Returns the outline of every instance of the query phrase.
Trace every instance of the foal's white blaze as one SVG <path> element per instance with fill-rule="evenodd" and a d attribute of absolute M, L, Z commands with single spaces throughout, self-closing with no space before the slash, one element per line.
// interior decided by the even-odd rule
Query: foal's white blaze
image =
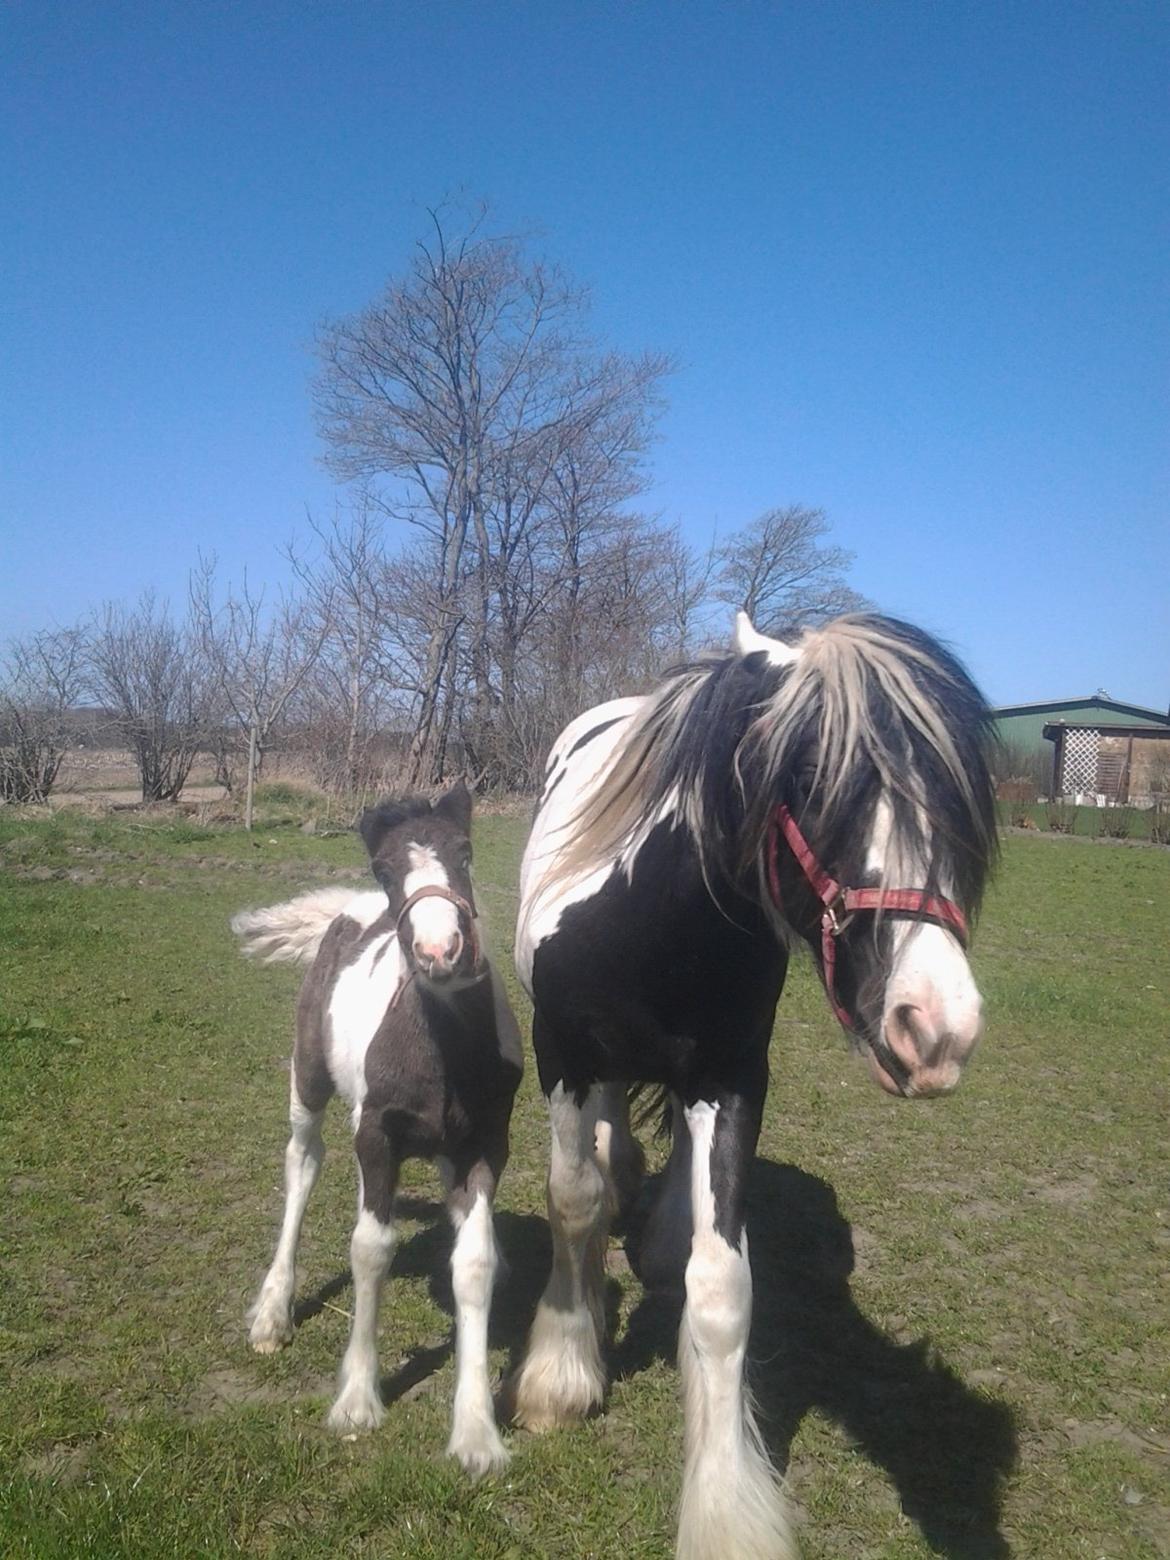
<path fill-rule="evenodd" d="M 686 1301 L 679 1338 L 679 1359 L 683 1385 L 685 1458 L 677 1544 L 678 1560 L 789 1560 L 794 1555 L 781 1485 L 758 1432 L 743 1379 L 752 1308 L 752 1282 L 745 1231 L 736 1249 L 718 1232 L 710 1166 L 719 1105 L 700 1101 L 684 1112 L 691 1141 L 693 1234 L 686 1274 Z"/>
<path fill-rule="evenodd" d="M 791 664 L 800 656 L 799 648 L 788 645 L 782 641 L 763 634 L 756 630 L 747 613 L 741 610 L 737 612 L 734 636 L 734 648 L 739 655 L 745 656 L 758 652 L 763 652 L 772 666 L 782 666 Z"/>
<path fill-rule="evenodd" d="M 411 909 L 407 918 L 410 924 L 414 950 L 417 956 L 443 964 L 453 963 L 458 957 L 462 946 L 462 939 L 457 908 L 448 900 L 439 896 L 431 896 L 423 899 Z M 408 849 L 409 869 L 402 883 L 406 899 L 424 887 L 450 888 L 449 879 L 440 859 L 430 847 L 411 843 Z"/>
<path fill-rule="evenodd" d="M 950 1092 L 959 1081 L 964 1064 L 983 1030 L 982 1001 L 958 938 L 940 926 L 908 920 L 894 920 L 891 966 L 884 997 L 882 1026 L 885 1040 L 909 1071 L 908 1094 L 926 1096 Z M 916 887 L 926 881 L 926 864 L 900 845 L 893 828 L 893 809 L 884 797 L 878 803 L 867 853 L 867 866 L 894 887 Z M 871 1055 L 870 1064 L 875 1080 L 890 1093 L 902 1092 Z M 952 894 L 952 885 L 943 883 L 942 894 Z"/>

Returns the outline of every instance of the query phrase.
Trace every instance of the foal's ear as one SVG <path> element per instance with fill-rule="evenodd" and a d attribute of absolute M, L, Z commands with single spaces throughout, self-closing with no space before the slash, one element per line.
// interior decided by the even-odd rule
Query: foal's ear
<path fill-rule="evenodd" d="M 363 811 L 358 823 L 358 830 L 370 857 L 375 857 L 387 833 L 411 816 L 411 809 L 401 802 L 393 801 L 385 801 Z"/>
<path fill-rule="evenodd" d="M 460 779 L 454 787 L 440 798 L 433 806 L 433 813 L 453 823 L 466 834 L 470 832 L 472 805 L 472 797 L 463 779 Z"/>

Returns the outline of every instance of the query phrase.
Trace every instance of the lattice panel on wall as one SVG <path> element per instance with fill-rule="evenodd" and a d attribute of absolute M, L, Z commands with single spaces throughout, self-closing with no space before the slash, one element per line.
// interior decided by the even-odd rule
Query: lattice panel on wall
<path fill-rule="evenodd" d="M 1063 769 L 1061 780 L 1061 793 L 1067 795 L 1080 792 L 1096 792 L 1099 748 L 1099 732 L 1090 730 L 1080 731 L 1070 731 L 1065 734 Z"/>

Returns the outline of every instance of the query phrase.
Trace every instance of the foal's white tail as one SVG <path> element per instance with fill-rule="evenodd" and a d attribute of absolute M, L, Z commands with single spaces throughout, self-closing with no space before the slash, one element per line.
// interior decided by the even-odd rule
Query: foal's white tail
<path fill-rule="evenodd" d="M 259 909 L 241 911 L 231 918 L 231 929 L 240 940 L 242 955 L 264 962 L 308 963 L 313 960 L 330 925 L 341 914 L 347 914 L 364 926 L 370 924 L 387 907 L 384 894 L 373 892 L 356 892 L 353 888 L 327 887 L 311 891 L 281 904 Z"/>

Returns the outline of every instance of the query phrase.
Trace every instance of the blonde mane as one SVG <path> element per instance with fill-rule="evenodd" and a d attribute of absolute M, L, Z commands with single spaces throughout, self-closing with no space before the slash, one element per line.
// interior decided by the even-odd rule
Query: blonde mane
<path fill-rule="evenodd" d="M 565 825 L 563 841 L 550 853 L 548 879 L 570 880 L 630 851 L 643 831 L 669 807 L 692 833 L 707 876 L 707 859 L 715 846 L 729 846 L 725 799 L 732 792 L 740 806 L 735 853 L 743 859 L 758 854 L 777 793 L 803 749 L 817 753 L 812 788 L 821 818 L 835 818 L 863 769 L 876 774 L 882 788 L 920 808 L 931 800 L 913 790 L 923 769 L 930 770 L 934 792 L 946 792 L 942 827 L 985 861 L 993 850 L 994 830 L 982 753 L 986 705 L 959 664 L 924 634 L 890 619 L 856 613 L 801 633 L 786 664 L 778 665 L 759 653 L 708 656 L 669 675 L 630 724 L 599 786 Z"/>

